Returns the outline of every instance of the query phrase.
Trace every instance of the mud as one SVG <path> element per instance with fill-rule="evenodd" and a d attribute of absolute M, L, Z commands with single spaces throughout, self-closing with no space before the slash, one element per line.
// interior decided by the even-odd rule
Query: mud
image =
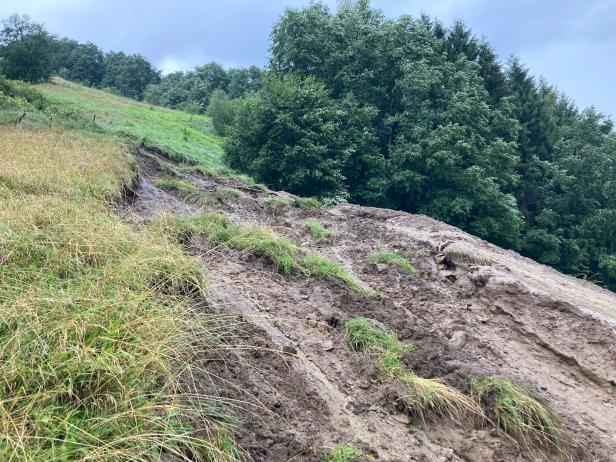
<path fill-rule="evenodd" d="M 212 248 L 205 241 L 193 240 L 187 248 L 208 272 L 210 296 L 207 310 L 239 317 L 246 326 L 235 340 L 237 347 L 224 351 L 222 359 L 207 364 L 211 373 L 202 379 L 203 390 L 242 404 L 236 408 L 238 442 L 254 461 L 319 461 L 340 442 L 354 443 L 382 461 L 605 461 L 616 460 L 616 295 L 587 282 L 571 278 L 428 217 L 346 204 L 317 210 L 287 207 L 277 216 L 268 215 L 263 201 L 268 194 L 245 187 L 240 181 L 181 174 L 204 192 L 214 193 L 218 186 L 243 188 L 244 198 L 218 199 L 209 207 L 223 212 L 233 221 L 263 223 L 312 251 L 323 253 L 347 266 L 359 280 L 384 294 L 381 298 L 360 295 L 338 282 L 278 276 L 265 260 L 228 249 Z M 423 377 L 437 377 L 466 392 L 470 377 L 492 375 L 510 379 L 531 389 L 556 411 L 567 433 L 562 452 L 531 449 L 496 430 L 476 422 L 422 421 L 403 411 L 396 386 L 377 372 L 369 359 L 348 350 L 341 331 L 344 321 L 359 316 L 370 318 L 395 332 L 401 340 L 414 343 L 418 350 L 403 357 L 407 365 Z M 198 213 L 199 208 L 155 187 L 152 180 L 166 174 L 142 156 L 140 186 L 122 213 L 142 223 L 166 212 L 185 216 Z M 423 273 L 415 279 L 394 266 L 365 264 L 366 257 L 385 249 L 400 250 Z M 488 265 L 443 264 L 442 252 L 453 243 L 461 243 L 486 258 Z M 303 228 L 304 221 L 312 216 L 340 235 L 340 239 L 315 243 Z"/>

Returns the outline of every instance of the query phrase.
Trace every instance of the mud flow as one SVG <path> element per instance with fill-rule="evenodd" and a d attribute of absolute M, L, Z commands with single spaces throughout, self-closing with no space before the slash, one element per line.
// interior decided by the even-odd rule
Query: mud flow
<path fill-rule="evenodd" d="M 285 206 L 275 215 L 268 213 L 265 198 L 275 195 L 296 199 L 289 194 L 264 192 L 234 179 L 175 173 L 211 197 L 207 206 L 197 205 L 154 186 L 157 178 L 169 176 L 153 158 L 161 154 L 140 152 L 141 179 L 132 199 L 126 203 L 121 213 L 143 223 L 166 212 L 189 217 L 205 209 L 221 211 L 234 222 L 263 224 L 290 238 L 309 251 L 326 255 L 347 267 L 360 282 L 380 292 L 380 296 L 361 295 L 340 282 L 278 275 L 267 260 L 194 238 L 186 247 L 208 273 L 209 297 L 203 309 L 237 318 L 240 326 L 219 360 L 206 362 L 209 373 L 200 379 L 204 392 L 220 395 L 235 403 L 238 443 L 255 462 L 322 461 L 327 453 L 343 442 L 354 444 L 378 461 L 616 461 L 616 294 L 565 275 L 425 216 L 345 204 L 320 209 Z M 397 386 L 377 370 L 371 358 L 348 349 L 343 333 L 344 322 L 360 316 L 395 333 L 402 341 L 415 344 L 417 349 L 402 356 L 406 365 L 421 377 L 434 378 L 470 394 L 469 378 L 491 376 L 506 378 L 531 390 L 557 414 L 566 436 L 560 450 L 540 450 L 519 442 L 486 422 L 421 419 L 405 409 Z M 367 257 L 384 250 L 399 251 L 422 273 L 415 278 L 395 265 L 365 263 Z M 338 238 L 315 241 L 303 226 L 308 218 L 318 219 L 324 227 L 337 233 Z M 224 198 L 215 192 L 221 187 L 242 190 L 242 197 Z M 477 257 L 470 262 L 452 257 L 455 245 Z"/>

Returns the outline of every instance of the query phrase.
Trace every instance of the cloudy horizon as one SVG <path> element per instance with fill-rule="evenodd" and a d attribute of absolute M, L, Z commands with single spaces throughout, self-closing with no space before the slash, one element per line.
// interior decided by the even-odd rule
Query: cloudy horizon
<path fill-rule="evenodd" d="M 135 0 L 130 2 L 90 0 L 4 0 L 0 6 L 0 19 L 13 13 L 28 14 L 33 20 L 44 23 L 50 32 L 85 42 L 93 42 L 106 51 L 114 50 L 142 54 L 164 73 L 188 69 L 215 60 L 226 67 L 255 65 L 264 66 L 267 62 L 271 28 L 286 7 L 301 7 L 309 4 L 309 0 L 273 0 L 265 2 L 246 0 L 229 0 L 223 4 L 190 0 L 184 2 L 152 4 L 143 0 Z M 538 5 L 531 0 L 492 2 L 485 0 L 373 0 L 372 5 L 389 17 L 397 17 L 403 14 L 419 15 L 423 12 L 442 21 L 447 25 L 458 19 L 464 21 L 478 37 L 485 37 L 493 46 L 503 62 L 511 55 L 518 56 L 536 77 L 542 77 L 572 98 L 580 108 L 594 106 L 602 113 L 616 115 L 616 95 L 611 90 L 616 68 L 610 57 L 616 52 L 616 31 L 612 26 L 616 19 L 616 2 L 605 0 L 590 0 L 586 2 L 547 0 Z M 327 0 L 327 4 L 335 9 L 336 0 Z"/>

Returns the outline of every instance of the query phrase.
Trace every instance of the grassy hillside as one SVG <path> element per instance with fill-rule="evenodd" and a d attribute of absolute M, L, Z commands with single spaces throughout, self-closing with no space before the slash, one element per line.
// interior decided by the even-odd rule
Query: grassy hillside
<path fill-rule="evenodd" d="M 178 160 L 188 160 L 210 167 L 220 167 L 222 153 L 221 138 L 214 133 L 211 121 L 208 117 L 153 106 L 91 88 L 75 84 L 56 77 L 52 83 L 37 86 L 53 104 L 59 108 L 78 111 L 86 120 L 93 120 L 96 115 L 95 124 L 105 131 L 118 135 L 127 135 L 139 142 L 145 140 L 146 144 L 155 146 L 164 150 Z"/>
<path fill-rule="evenodd" d="M 193 311 L 194 298 L 204 292 L 205 282 L 202 270 L 159 230 L 152 227 L 136 228 L 111 212 L 110 205 L 136 177 L 135 161 L 126 147 L 104 131 L 97 130 L 71 111 L 64 112 L 45 102 L 27 85 L 3 81 L 0 90 L 0 111 L 7 121 L 24 110 L 29 113 L 29 122 L 0 124 L 0 368 L 0 460 L 46 461 L 50 460 L 133 461 L 158 460 L 161 454 L 175 454 L 179 459 L 229 461 L 238 459 L 226 425 L 227 418 L 214 398 L 195 395 L 190 379 L 195 371 L 188 361 L 198 353 L 203 354 L 218 343 L 218 322 Z M 138 130 L 151 130 L 160 123 L 161 137 L 173 121 L 187 115 L 143 108 Z M 134 103 L 95 92 L 99 99 L 92 106 L 109 108 L 107 121 L 115 123 L 139 106 Z M 82 88 L 60 84 L 61 95 L 80 94 Z M 76 95 L 74 105 L 81 110 L 89 105 L 82 104 Z"/>

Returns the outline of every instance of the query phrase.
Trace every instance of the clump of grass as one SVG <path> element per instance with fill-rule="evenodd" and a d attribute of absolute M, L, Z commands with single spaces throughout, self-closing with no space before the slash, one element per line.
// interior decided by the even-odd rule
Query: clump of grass
<path fill-rule="evenodd" d="M 299 197 L 296 201 L 296 203 L 298 207 L 303 209 L 308 208 L 320 208 L 324 205 L 316 198 L 312 197 L 305 198 Z"/>
<path fill-rule="evenodd" d="M 355 445 L 343 443 L 338 446 L 325 457 L 324 462 L 349 462 L 370 461 L 374 459 L 373 456 L 361 450 Z"/>
<path fill-rule="evenodd" d="M 190 359 L 219 343 L 219 326 L 192 308 L 192 297 L 205 291 L 205 280 L 201 271 L 182 251 L 180 247 L 155 228 L 137 230 L 111 212 L 106 202 L 96 198 L 101 191 L 118 196 L 125 180 L 131 180 L 130 167 L 115 164 L 123 155 L 124 149 L 86 138 L 75 146 L 91 170 L 92 188 L 83 181 L 82 166 L 65 161 L 74 135 L 36 131 L 25 137 L 17 130 L 0 131 L 0 157 L 10 165 L 24 165 L 19 172 L 0 170 L 0 179 L 11 178 L 10 186 L 0 184 L 0 370 L 0 460 L 86 460 L 98 462 L 114 460 L 155 460 L 160 453 L 172 454 L 179 459 L 232 460 L 216 440 L 221 435 L 228 435 L 226 417 L 215 400 L 193 394 L 187 380 L 193 373 Z M 51 172 L 37 167 L 36 159 L 41 159 L 59 170 Z"/>
<path fill-rule="evenodd" d="M 206 205 L 209 201 L 207 195 L 201 191 L 194 185 L 188 181 L 177 178 L 171 178 L 167 177 L 165 178 L 160 178 L 155 180 L 154 183 L 159 188 L 176 193 L 178 196 L 187 201 L 202 205 Z"/>
<path fill-rule="evenodd" d="M 408 274 L 416 278 L 420 276 L 420 272 L 399 252 L 386 250 L 378 253 L 367 258 L 367 264 L 373 264 L 380 263 L 396 265 L 402 269 Z"/>
<path fill-rule="evenodd" d="M 228 176 L 232 173 L 228 168 L 218 166 L 216 167 L 197 164 L 198 165 L 193 165 L 178 167 L 178 171 L 185 173 L 192 174 L 200 174 L 204 176 L 215 178 L 220 178 Z"/>
<path fill-rule="evenodd" d="M 217 187 L 216 189 L 216 193 L 218 197 L 225 199 L 232 199 L 245 197 L 245 194 L 241 191 L 237 189 L 229 187 Z"/>
<path fill-rule="evenodd" d="M 180 170 L 174 165 L 169 162 L 165 161 L 156 155 L 145 153 L 145 156 L 154 162 L 157 167 L 162 171 L 170 175 L 177 176 Z"/>
<path fill-rule="evenodd" d="M 356 291 L 371 296 L 379 295 L 376 291 L 358 282 L 346 268 L 338 263 L 324 256 L 316 254 L 307 254 L 301 258 L 299 265 L 308 276 L 319 278 L 328 278 L 341 280 L 348 286 Z"/>
<path fill-rule="evenodd" d="M 428 379 L 420 377 L 408 369 L 401 359 L 401 355 L 406 352 L 414 350 L 414 346 L 400 342 L 396 336 L 391 332 L 376 328 L 366 318 L 358 318 L 348 321 L 345 325 L 345 334 L 347 342 L 353 350 L 373 354 L 377 357 L 377 366 L 382 372 L 396 380 L 402 391 L 402 399 L 408 409 L 423 419 L 433 416 L 447 417 L 456 420 L 462 419 L 469 415 L 484 415 L 479 405 L 469 397 L 436 379 Z"/>
<path fill-rule="evenodd" d="M 313 239 L 317 241 L 321 240 L 330 239 L 335 239 L 339 236 L 336 232 L 326 229 L 317 219 L 311 218 L 304 223 L 304 228 L 308 230 Z"/>
<path fill-rule="evenodd" d="M 254 255 L 265 257 L 271 261 L 277 271 L 283 274 L 297 273 L 307 277 L 339 279 L 356 291 L 370 295 L 376 295 L 375 291 L 361 284 L 340 264 L 324 256 L 313 254 L 308 254 L 288 238 L 276 235 L 270 228 L 259 226 L 253 226 L 231 223 L 223 214 L 208 212 L 195 217 L 182 219 L 174 217 L 167 217 L 159 220 L 158 226 L 174 236 L 180 241 L 186 240 L 187 236 L 193 235 L 207 238 L 217 244 L 224 245 L 243 251 L 247 251 Z"/>
<path fill-rule="evenodd" d="M 464 264 L 487 265 L 491 264 L 491 260 L 480 251 L 462 243 L 455 243 L 446 247 L 443 252 L 447 260 L 455 265 L 456 264 Z"/>
<path fill-rule="evenodd" d="M 355 351 L 367 353 L 386 353 L 388 352 L 401 353 L 414 350 L 416 348 L 411 344 L 406 344 L 399 341 L 395 334 L 389 331 L 376 328 L 365 318 L 360 317 L 349 320 L 345 325 L 345 334 L 346 340 L 350 347 Z"/>
<path fill-rule="evenodd" d="M 275 216 L 279 214 L 284 208 L 289 206 L 291 203 L 288 199 L 278 196 L 270 196 L 265 199 L 266 210 L 271 214 Z"/>
<path fill-rule="evenodd" d="M 506 380 L 493 377 L 471 379 L 471 387 L 478 401 L 482 403 L 487 409 L 488 414 L 494 417 L 499 428 L 511 435 L 521 440 L 548 446 L 558 446 L 563 437 L 562 430 L 560 429 L 557 416 L 528 391 Z"/>

